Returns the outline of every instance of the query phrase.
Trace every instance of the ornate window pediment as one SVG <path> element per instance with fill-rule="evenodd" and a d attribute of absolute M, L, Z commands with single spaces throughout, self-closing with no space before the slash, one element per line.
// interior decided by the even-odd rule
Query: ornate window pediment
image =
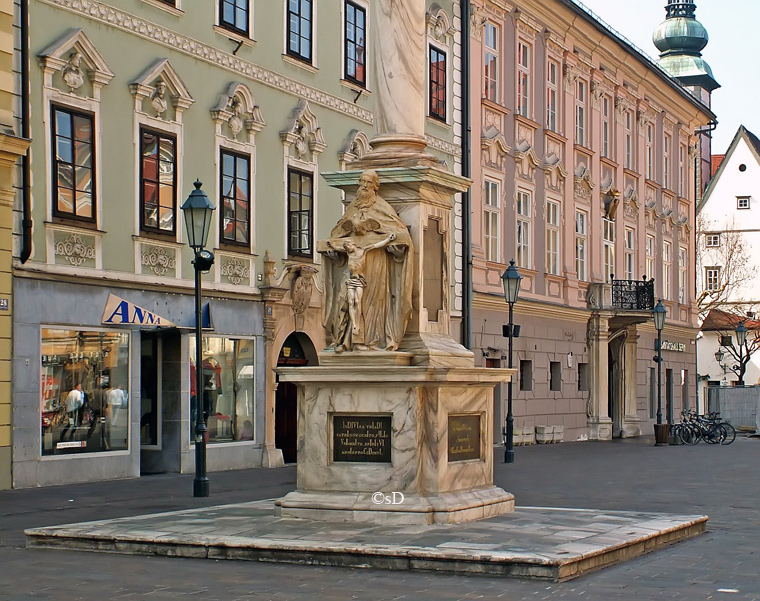
<path fill-rule="evenodd" d="M 67 92 L 72 93 L 81 88 L 87 79 L 91 85 L 91 97 L 95 100 L 99 100 L 102 86 L 108 84 L 114 75 L 103 57 L 97 50 L 82 29 L 77 29 L 58 40 L 43 50 L 38 56 L 40 64 L 43 70 L 44 85 L 50 88 L 55 87 L 54 76 L 59 73 Z"/>
<path fill-rule="evenodd" d="M 541 162 L 537 156 L 531 144 L 526 140 L 520 140 L 513 151 L 513 155 L 515 159 L 518 172 L 518 175 L 524 178 L 532 179 L 535 169 L 541 165 Z"/>
<path fill-rule="evenodd" d="M 550 153 L 546 158 L 543 167 L 546 173 L 546 185 L 550 188 L 559 191 L 563 185 L 568 175 L 568 172 L 558 155 L 554 153 Z"/>
<path fill-rule="evenodd" d="M 135 108 L 136 112 L 150 113 L 157 118 L 166 119 L 170 101 L 175 113 L 174 121 L 181 122 L 181 113 L 195 102 L 188 89 L 168 60 L 169 59 L 158 59 L 137 77 L 130 85 L 130 90 L 135 100 Z M 151 109 L 145 109 L 148 102 Z"/>
<path fill-rule="evenodd" d="M 591 170 L 583 163 L 579 163 L 574 174 L 574 185 L 575 195 L 581 198 L 587 199 L 590 198 L 594 185 L 591 174 Z"/>
<path fill-rule="evenodd" d="M 311 110 L 308 101 L 301 99 L 291 115 L 290 126 L 280 134 L 281 139 L 286 147 L 295 149 L 297 159 L 308 161 L 307 153 L 311 152 L 313 156 L 312 162 L 327 146 L 316 116 Z"/>
<path fill-rule="evenodd" d="M 242 83 L 232 83 L 224 93 L 220 94 L 217 104 L 211 111 L 211 115 L 218 128 L 218 133 L 222 133 L 222 127 L 226 124 L 231 139 L 238 140 L 238 136 L 244 128 L 250 137 L 261 131 L 266 124 L 263 119 L 260 109 L 256 104 L 248 86 Z"/>
<path fill-rule="evenodd" d="M 368 136 L 364 132 L 357 130 L 352 130 L 345 141 L 341 150 L 338 154 L 339 163 L 347 164 L 361 158 L 371 150 Z"/>
<path fill-rule="evenodd" d="M 430 35 L 441 43 L 447 44 L 451 41 L 456 30 L 452 24 L 450 18 L 444 9 L 436 3 L 431 5 L 426 14 L 426 22 Z"/>
<path fill-rule="evenodd" d="M 506 141 L 505 137 L 495 126 L 491 125 L 482 132 L 481 140 L 482 156 L 485 163 L 494 168 L 503 168 L 504 158 L 511 150 Z"/>

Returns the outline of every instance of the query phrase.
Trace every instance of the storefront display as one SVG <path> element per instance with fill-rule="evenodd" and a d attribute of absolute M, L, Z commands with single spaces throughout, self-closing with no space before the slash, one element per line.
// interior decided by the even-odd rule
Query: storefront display
<path fill-rule="evenodd" d="M 236 339 L 216 337 L 204 337 L 201 367 L 203 380 L 202 399 L 202 407 L 208 430 L 208 442 L 253 441 L 254 434 L 254 339 Z M 191 427 L 190 438 L 193 439 L 197 413 L 195 338 L 190 336 L 190 385 Z"/>
<path fill-rule="evenodd" d="M 129 410 L 129 332 L 41 328 L 41 435 L 43 456 L 128 450 Z"/>

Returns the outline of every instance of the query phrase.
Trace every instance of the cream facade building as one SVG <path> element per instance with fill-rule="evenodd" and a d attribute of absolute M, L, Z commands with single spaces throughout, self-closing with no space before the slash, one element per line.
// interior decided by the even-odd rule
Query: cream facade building
<path fill-rule="evenodd" d="M 651 434 L 657 395 L 654 361 L 656 334 L 651 316 L 652 303 L 661 298 L 668 311 L 663 346 L 663 414 L 677 414 L 695 398 L 697 318 L 694 305 L 696 167 L 703 155 L 699 131 L 715 118 L 703 98 L 678 83 L 633 46 L 571 1 L 555 0 L 528 1 L 473 1 L 470 102 L 473 107 L 473 162 L 472 214 L 473 348 L 485 365 L 506 366 L 507 340 L 501 333 L 507 317 L 500 276 L 513 258 L 523 278 L 514 321 L 522 327 L 515 341 L 514 426 L 563 425 L 565 441 Z M 503 386 L 496 399 L 497 431 L 503 429 L 506 412 L 506 391 Z M 668 6 L 668 18 L 682 18 L 672 6 Z"/>

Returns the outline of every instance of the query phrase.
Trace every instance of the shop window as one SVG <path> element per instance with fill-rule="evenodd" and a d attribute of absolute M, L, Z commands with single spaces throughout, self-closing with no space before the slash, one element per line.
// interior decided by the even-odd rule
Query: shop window
<path fill-rule="evenodd" d="M 550 391 L 561 391 L 561 362 L 550 362 Z"/>
<path fill-rule="evenodd" d="M 578 392 L 584 392 L 589 391 L 589 367 L 588 363 L 578 363 Z"/>
<path fill-rule="evenodd" d="M 519 370 L 520 384 L 520 391 L 532 391 L 533 387 L 532 361 L 528 360 L 520 360 Z"/>
<path fill-rule="evenodd" d="M 43 328 L 41 334 L 41 435 L 43 456 L 75 454 L 127 450 L 129 438 L 129 334 L 125 332 Z"/>
<path fill-rule="evenodd" d="M 203 356 L 201 365 L 203 382 L 202 407 L 208 430 L 208 443 L 242 441 L 253 441 L 254 434 L 254 340 L 217 337 L 203 337 Z M 195 336 L 190 336 L 190 400 L 191 420 L 190 439 L 193 440 L 197 414 L 195 343 Z"/>

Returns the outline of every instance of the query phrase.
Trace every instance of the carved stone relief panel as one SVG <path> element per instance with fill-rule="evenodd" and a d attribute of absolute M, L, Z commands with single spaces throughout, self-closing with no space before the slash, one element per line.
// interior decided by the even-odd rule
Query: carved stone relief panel
<path fill-rule="evenodd" d="M 242 257 L 219 254 L 219 261 L 220 277 L 223 282 L 227 282 L 237 286 L 251 286 L 251 259 L 247 257 Z"/>
<path fill-rule="evenodd" d="M 563 144 L 551 136 L 545 135 L 545 144 L 546 154 L 543 166 L 546 178 L 546 187 L 559 192 L 563 188 L 568 172 L 561 158 L 564 153 Z"/>
<path fill-rule="evenodd" d="M 142 273 L 163 277 L 176 277 L 177 257 L 177 252 L 176 248 L 163 246 L 150 243 L 141 243 L 140 248 L 140 255 L 141 269 Z"/>
<path fill-rule="evenodd" d="M 578 160 L 574 174 L 574 192 L 576 197 L 582 199 L 587 200 L 591 200 L 591 194 L 594 184 L 592 180 L 591 171 L 585 162 Z"/>
<path fill-rule="evenodd" d="M 95 236 L 64 231 L 53 231 L 53 239 L 55 264 L 77 267 L 96 268 L 96 243 Z"/>

